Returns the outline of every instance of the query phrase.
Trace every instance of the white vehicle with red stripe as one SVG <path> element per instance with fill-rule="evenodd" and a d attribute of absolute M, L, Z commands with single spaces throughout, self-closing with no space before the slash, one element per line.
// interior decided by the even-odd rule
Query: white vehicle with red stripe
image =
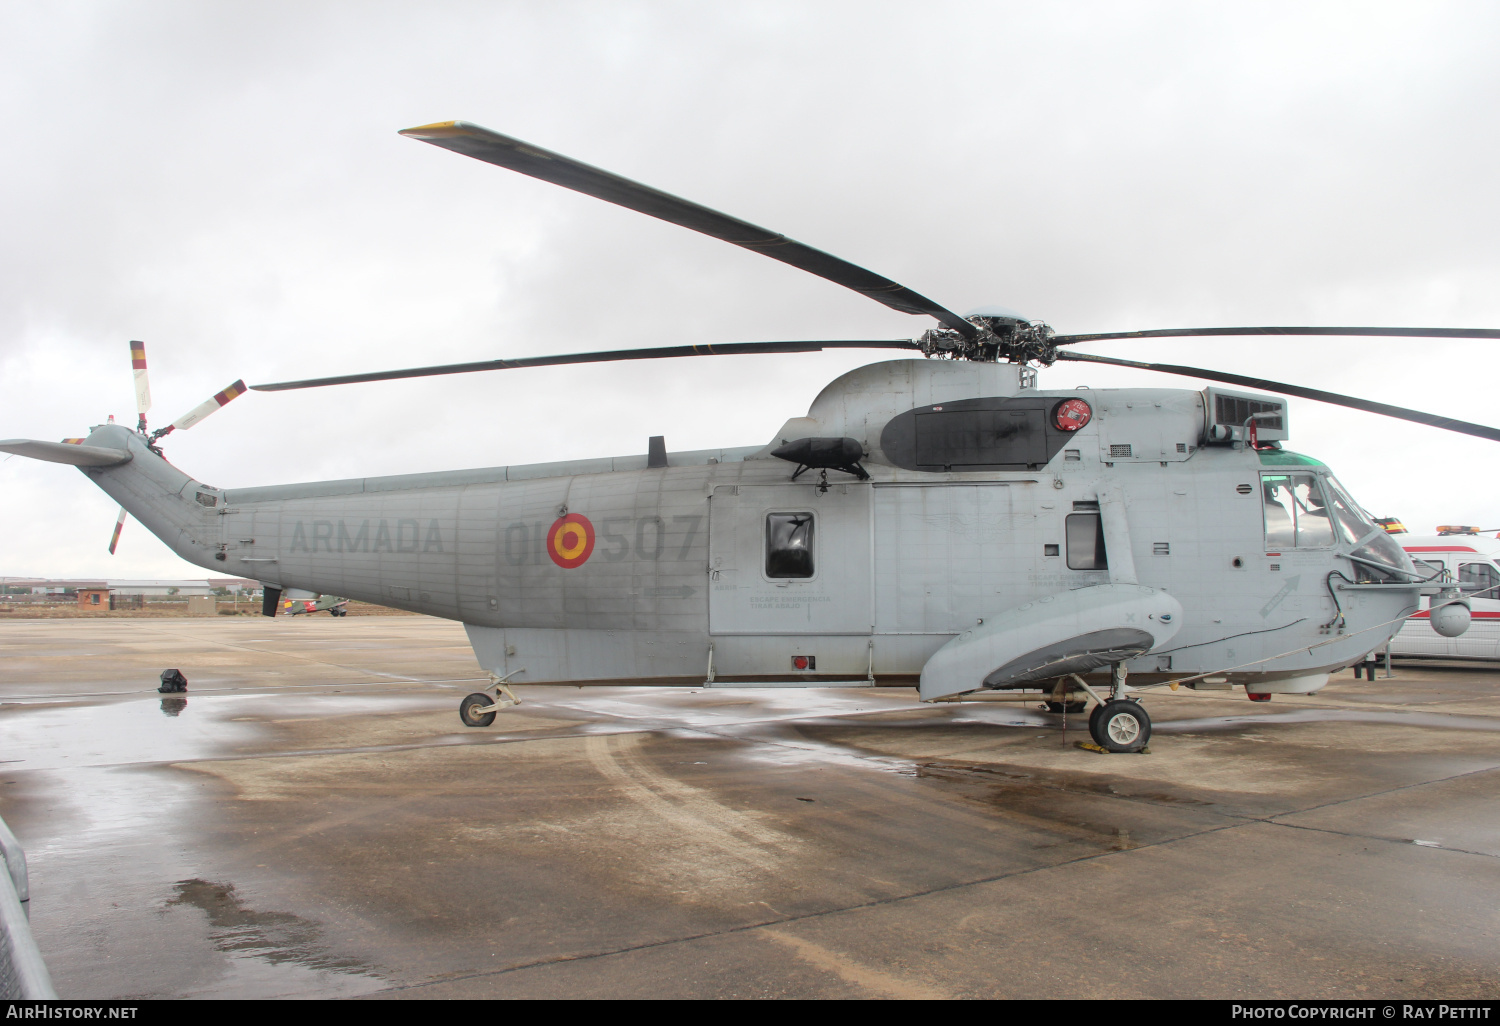
<path fill-rule="evenodd" d="M 1471 598 L 1472 620 L 1469 629 L 1458 637 L 1446 638 L 1433 631 L 1429 624 L 1429 597 L 1422 597 L 1420 611 L 1408 620 L 1390 644 L 1392 655 L 1405 656 L 1500 660 L 1500 541 L 1500 534 L 1459 533 L 1455 531 L 1432 536 L 1396 535 L 1397 539 L 1420 571 L 1445 571 L 1449 578 L 1464 586 Z"/>

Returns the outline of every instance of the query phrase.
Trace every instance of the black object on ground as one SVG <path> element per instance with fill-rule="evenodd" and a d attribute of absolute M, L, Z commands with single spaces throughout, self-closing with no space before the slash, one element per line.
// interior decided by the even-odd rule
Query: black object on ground
<path fill-rule="evenodd" d="M 179 693 L 187 691 L 187 680 L 178 668 L 164 670 L 161 675 L 161 685 L 158 689 L 159 693 Z"/>

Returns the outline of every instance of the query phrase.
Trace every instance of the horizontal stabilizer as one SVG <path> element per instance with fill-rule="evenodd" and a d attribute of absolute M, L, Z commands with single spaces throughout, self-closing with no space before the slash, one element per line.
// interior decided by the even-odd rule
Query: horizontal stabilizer
<path fill-rule="evenodd" d="M 0 440 L 0 451 L 45 461 L 83 467 L 101 467 L 117 465 L 130 461 L 132 457 L 128 451 L 118 449 L 80 444 L 21 439 Z"/>

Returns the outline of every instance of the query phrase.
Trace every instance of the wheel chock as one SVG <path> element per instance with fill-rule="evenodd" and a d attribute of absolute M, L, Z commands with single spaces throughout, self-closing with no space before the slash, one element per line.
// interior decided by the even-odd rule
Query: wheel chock
<path fill-rule="evenodd" d="M 1103 747 L 1092 742 L 1082 741 L 1077 741 L 1074 745 L 1080 749 L 1106 755 L 1113 754 L 1131 754 L 1129 753 L 1114 753 Z M 1152 754 L 1148 745 L 1141 748 L 1136 754 Z"/>

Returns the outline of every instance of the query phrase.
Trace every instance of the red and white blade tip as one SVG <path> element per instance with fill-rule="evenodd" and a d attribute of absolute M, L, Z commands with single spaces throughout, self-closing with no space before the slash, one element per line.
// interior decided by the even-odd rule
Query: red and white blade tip
<path fill-rule="evenodd" d="M 123 526 L 127 518 L 127 512 L 122 508 L 118 516 L 113 532 L 108 551 L 111 555 L 115 554 L 116 550 L 121 534 Z"/>
<path fill-rule="evenodd" d="M 186 429 L 195 425 L 246 391 L 246 386 L 243 380 L 238 380 L 172 423 L 172 429 Z"/>
<path fill-rule="evenodd" d="M 130 344 L 138 415 L 144 416 L 149 410 L 152 404 L 147 373 L 147 366 L 145 354 L 144 343 L 140 341 L 131 341 Z"/>

